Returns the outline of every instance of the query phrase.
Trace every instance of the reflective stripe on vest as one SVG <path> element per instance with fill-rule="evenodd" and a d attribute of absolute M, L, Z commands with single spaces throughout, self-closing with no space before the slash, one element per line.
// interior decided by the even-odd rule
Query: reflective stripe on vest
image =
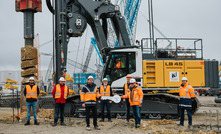
<path fill-rule="evenodd" d="M 180 98 L 191 98 L 191 92 L 188 97 L 189 88 L 192 86 L 188 85 L 186 91 L 185 88 L 180 87 L 180 92 L 179 90 L 180 94 Z"/>
<path fill-rule="evenodd" d="M 128 83 L 125 83 L 124 87 L 125 91 L 125 95 L 130 92 L 128 87 Z M 128 97 L 127 96 L 127 98 L 128 98 Z"/>
<path fill-rule="evenodd" d="M 140 102 L 140 97 L 133 97 L 136 95 L 133 94 L 132 102 Z M 136 90 L 132 90 L 132 92 L 138 91 L 138 87 L 137 86 Z"/>
<path fill-rule="evenodd" d="M 110 96 L 110 86 L 108 84 L 105 91 L 103 84 L 102 86 L 101 84 L 100 91 L 100 95 L 103 96 Z"/>
<path fill-rule="evenodd" d="M 91 100 L 96 101 L 96 98 L 98 93 L 96 89 L 97 89 L 96 85 L 92 92 L 87 88 L 89 87 L 84 86 L 84 88 L 89 92 L 85 92 L 85 96 L 84 100 L 85 102 L 90 101 L 93 101 Z M 85 103 L 85 104 L 86 104 L 87 103 Z"/>
<path fill-rule="evenodd" d="M 61 98 L 61 89 L 60 84 L 57 84 L 56 86 L 55 99 Z M 68 88 L 65 84 L 64 87 L 65 85 L 64 92 L 64 99 L 67 99 L 68 89 Z"/>
<path fill-rule="evenodd" d="M 190 86 L 190 85 L 188 85 L 186 92 L 186 97 L 189 97 L 187 96 Z"/>
<path fill-rule="evenodd" d="M 37 85 L 34 85 L 31 89 L 31 86 L 30 85 L 26 85 L 26 98 L 33 98 L 37 99 Z"/>

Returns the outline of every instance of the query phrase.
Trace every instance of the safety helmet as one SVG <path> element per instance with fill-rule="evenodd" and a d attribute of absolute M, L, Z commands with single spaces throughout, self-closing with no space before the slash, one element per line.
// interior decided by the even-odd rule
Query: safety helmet
<path fill-rule="evenodd" d="M 109 79 L 105 78 L 101 81 L 105 82 L 103 81 L 109 81 L 107 80 Z"/>
<path fill-rule="evenodd" d="M 130 83 L 136 83 L 136 81 L 133 77 L 130 81 Z"/>
<path fill-rule="evenodd" d="M 189 80 L 185 77 L 184 78 L 183 76 L 182 81 L 186 80 L 185 81 Z"/>
<path fill-rule="evenodd" d="M 93 76 L 89 76 L 87 79 L 94 79 Z"/>
<path fill-rule="evenodd" d="M 31 80 L 35 80 L 34 77 L 30 77 L 29 80 L 30 81 Z"/>
<path fill-rule="evenodd" d="M 133 77 L 129 74 L 127 74 L 126 78 L 131 78 Z"/>
<path fill-rule="evenodd" d="M 67 81 L 63 78 L 65 77 L 60 77 L 59 81 Z"/>

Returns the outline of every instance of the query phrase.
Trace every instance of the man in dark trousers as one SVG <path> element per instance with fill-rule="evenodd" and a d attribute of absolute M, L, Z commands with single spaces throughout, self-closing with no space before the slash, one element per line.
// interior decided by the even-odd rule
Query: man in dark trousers
<path fill-rule="evenodd" d="M 126 77 L 127 81 L 124 85 L 123 88 L 123 95 L 125 95 L 129 92 L 130 82 L 130 81 L 132 77 L 129 73 Z M 125 102 L 126 102 L 127 112 L 127 120 L 129 123 L 130 117 L 130 106 L 129 97 L 128 99 L 127 97 L 122 100 Z"/>
<path fill-rule="evenodd" d="M 57 126 L 58 116 L 60 111 L 60 117 L 61 125 L 64 126 L 65 126 L 64 121 L 64 112 L 66 101 L 67 98 L 69 94 L 69 90 L 67 86 L 65 84 L 65 80 L 62 76 L 59 80 L 59 83 L 61 84 L 57 84 L 54 88 L 52 92 L 53 97 L 55 100 L 55 107 L 54 122 L 52 125 L 53 126 Z"/>
<path fill-rule="evenodd" d="M 192 108 L 192 102 L 195 97 L 195 95 L 194 88 L 186 81 L 188 81 L 186 77 L 183 77 L 182 79 L 182 83 L 179 90 L 180 101 L 179 104 L 180 119 L 180 123 L 179 126 L 184 126 L 184 113 L 185 109 L 187 111 L 188 119 L 188 127 L 191 127 L 192 125 L 192 112 L 191 114 Z"/>
<path fill-rule="evenodd" d="M 105 105 L 107 109 L 108 120 L 109 122 L 113 122 L 111 120 L 111 113 L 110 104 L 113 102 L 110 100 L 99 100 L 99 102 L 101 105 L 101 118 L 100 122 L 103 122 L 104 120 L 104 109 Z M 108 86 L 108 82 L 107 78 L 105 78 L 101 81 L 104 83 L 100 86 L 99 92 L 101 97 L 104 96 L 113 96 L 112 94 L 112 90 L 110 86 L 109 84 Z"/>
<path fill-rule="evenodd" d="M 81 102 L 83 102 L 82 107 L 85 107 L 86 109 L 86 121 L 87 125 L 86 130 L 90 131 L 91 130 L 90 125 L 90 110 L 92 110 L 93 117 L 93 121 L 94 129 L 96 130 L 100 130 L 100 129 L 97 124 L 97 110 L 96 101 L 98 97 L 99 99 L 99 94 L 98 90 L 96 86 L 97 85 L 93 83 L 93 77 L 91 76 L 89 76 L 87 80 L 87 84 L 83 86 L 83 87 L 80 92 Z"/>
<path fill-rule="evenodd" d="M 34 118 L 34 123 L 35 125 L 39 125 L 39 123 L 37 121 L 37 97 L 39 94 L 39 88 L 35 84 L 34 80 L 36 80 L 32 77 L 30 77 L 29 80 L 29 84 L 27 85 L 26 86 L 24 90 L 24 96 L 26 96 L 26 100 L 27 112 L 27 123 L 26 121 L 25 125 L 30 125 L 30 119 L 31 107 L 32 107 Z"/>

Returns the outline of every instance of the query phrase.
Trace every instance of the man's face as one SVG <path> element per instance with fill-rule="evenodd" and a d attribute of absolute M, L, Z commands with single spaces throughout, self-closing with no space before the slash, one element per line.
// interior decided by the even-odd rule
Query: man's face
<path fill-rule="evenodd" d="M 131 78 L 126 78 L 128 83 L 130 82 Z"/>
<path fill-rule="evenodd" d="M 188 82 L 186 80 L 182 80 L 182 84 L 184 85 Z"/>
<path fill-rule="evenodd" d="M 135 83 L 130 83 L 130 86 L 133 87 L 134 87 Z"/>
<path fill-rule="evenodd" d="M 108 81 L 103 81 L 103 84 L 106 85 L 108 84 Z"/>
<path fill-rule="evenodd" d="M 65 83 L 65 81 L 59 81 L 60 83 L 60 85 L 64 85 Z"/>
<path fill-rule="evenodd" d="M 29 82 L 31 86 L 32 85 L 34 84 L 34 80 L 30 80 Z"/>
<path fill-rule="evenodd" d="M 87 82 L 87 84 L 91 85 L 93 83 L 93 79 L 88 79 Z"/>

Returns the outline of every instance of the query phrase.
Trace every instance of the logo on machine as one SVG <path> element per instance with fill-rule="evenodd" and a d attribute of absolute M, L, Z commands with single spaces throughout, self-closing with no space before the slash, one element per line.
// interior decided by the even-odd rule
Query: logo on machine
<path fill-rule="evenodd" d="M 168 66 L 183 66 L 183 63 L 181 62 L 165 62 L 165 65 Z"/>
<path fill-rule="evenodd" d="M 179 72 L 169 72 L 170 74 L 170 81 L 173 82 L 179 82 Z"/>

